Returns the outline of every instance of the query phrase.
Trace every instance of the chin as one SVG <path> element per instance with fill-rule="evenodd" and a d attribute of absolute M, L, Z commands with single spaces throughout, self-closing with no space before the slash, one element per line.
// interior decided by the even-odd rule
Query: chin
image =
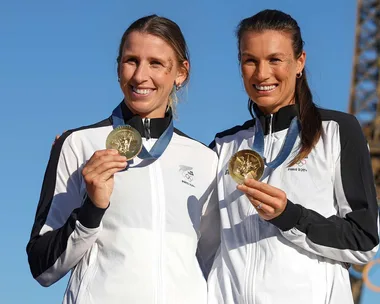
<path fill-rule="evenodd" d="M 257 105 L 265 107 L 271 106 L 277 103 L 277 99 L 269 96 L 262 97 L 264 96 L 260 96 L 258 97 L 251 97 L 251 98 Z"/>
<path fill-rule="evenodd" d="M 148 114 L 153 111 L 152 110 L 152 109 L 148 107 L 140 106 L 133 106 L 129 104 L 128 105 L 131 111 L 135 113 L 141 115 Z"/>
<path fill-rule="evenodd" d="M 154 104 L 148 102 L 134 101 L 136 102 L 131 101 L 133 102 L 128 102 L 126 103 L 129 109 L 135 114 L 137 114 L 143 117 L 146 117 L 155 118 L 163 116 L 165 112 L 165 110 L 161 110 L 161 108 L 157 108 Z"/>
<path fill-rule="evenodd" d="M 140 101 L 127 101 L 125 102 L 129 109 L 133 111 L 134 112 L 144 112 L 148 110 L 149 110 L 148 104 L 144 102 L 144 103 Z"/>
<path fill-rule="evenodd" d="M 277 102 L 277 100 L 271 99 L 267 99 L 263 100 L 262 98 L 259 98 L 255 100 L 253 99 L 255 103 L 261 110 L 263 112 L 266 114 L 273 113 L 273 110 L 278 107 Z"/>

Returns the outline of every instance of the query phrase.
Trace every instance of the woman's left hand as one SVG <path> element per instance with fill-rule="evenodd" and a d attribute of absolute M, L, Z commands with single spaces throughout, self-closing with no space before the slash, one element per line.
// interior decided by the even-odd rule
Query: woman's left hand
<path fill-rule="evenodd" d="M 256 209 L 258 213 L 262 218 L 266 220 L 270 220 L 275 218 L 279 216 L 284 210 L 287 204 L 287 197 L 285 192 L 279 189 L 265 183 L 260 182 L 253 179 L 246 179 L 244 184 L 236 186 L 240 191 L 244 192 L 251 203 Z"/>

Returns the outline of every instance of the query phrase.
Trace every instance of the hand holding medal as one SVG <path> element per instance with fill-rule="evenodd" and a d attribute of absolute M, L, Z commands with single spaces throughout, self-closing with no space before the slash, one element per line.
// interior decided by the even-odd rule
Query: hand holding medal
<path fill-rule="evenodd" d="M 141 136 L 138 131 L 129 125 L 125 125 L 121 109 L 121 104 L 114 109 L 112 116 L 113 122 L 113 129 L 107 137 L 106 142 L 106 150 L 96 151 L 84 168 L 82 172 L 86 185 L 88 195 L 94 204 L 100 208 L 106 208 L 108 207 L 114 184 L 114 174 L 126 168 L 127 162 L 137 156 L 141 159 L 156 159 L 162 155 L 171 140 L 173 133 L 173 122 L 171 121 L 168 127 L 148 152 L 143 145 Z"/>
<path fill-rule="evenodd" d="M 126 157 L 119 155 L 118 151 L 106 149 L 108 150 L 100 150 L 95 152 L 82 170 L 82 174 L 86 184 L 87 194 L 96 207 L 106 209 L 109 204 L 114 185 L 114 174 L 119 171 L 124 169 L 127 166 Z"/>
<path fill-rule="evenodd" d="M 246 194 L 248 198 L 263 219 L 268 220 L 272 219 L 280 215 L 285 208 L 287 202 L 286 193 L 279 189 L 259 181 L 263 177 L 265 166 L 273 170 L 282 164 L 290 154 L 300 131 L 300 125 L 297 117 L 293 117 L 281 150 L 274 160 L 267 162 L 263 155 L 264 153 L 264 136 L 261 124 L 255 112 L 253 111 L 255 118 L 255 132 L 252 150 L 247 149 L 236 152 L 231 158 L 228 164 L 230 175 L 234 181 L 238 183 L 237 188 Z"/>
<path fill-rule="evenodd" d="M 247 197 L 251 203 L 256 209 L 259 215 L 265 220 L 270 220 L 275 218 L 279 216 L 285 209 L 287 202 L 287 197 L 285 192 L 277 188 L 265 183 L 257 181 L 254 179 L 246 179 L 242 185 L 238 185 L 237 187 L 240 191 L 244 192 Z"/>
<path fill-rule="evenodd" d="M 119 130 L 116 130 L 119 132 L 111 132 L 107 138 L 106 146 L 108 150 L 100 150 L 95 152 L 82 170 L 82 175 L 84 178 L 86 184 L 87 194 L 96 207 L 104 209 L 108 207 L 110 199 L 113 189 L 114 181 L 113 177 L 115 173 L 126 168 L 127 162 L 141 151 L 141 145 L 138 151 L 138 141 L 127 138 L 128 142 L 133 149 L 129 150 L 122 144 L 126 137 L 128 137 L 129 133 L 125 134 Z M 61 135 L 57 135 L 52 145 L 53 146 Z"/>

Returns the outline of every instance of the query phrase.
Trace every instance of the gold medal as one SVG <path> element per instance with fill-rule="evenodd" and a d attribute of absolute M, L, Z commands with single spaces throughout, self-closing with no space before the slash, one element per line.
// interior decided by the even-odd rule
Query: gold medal
<path fill-rule="evenodd" d="M 130 126 L 120 126 L 111 131 L 106 140 L 106 149 L 114 149 L 118 150 L 119 154 L 125 156 L 129 160 L 133 158 L 139 154 L 142 148 L 142 139 L 138 131 Z"/>
<path fill-rule="evenodd" d="M 264 162 L 261 156 L 256 152 L 252 150 L 243 150 L 239 151 L 232 156 L 229 162 L 228 169 L 229 173 L 233 180 L 239 184 L 243 184 L 246 178 L 252 178 L 258 181 L 262 177 L 264 170 Z"/>

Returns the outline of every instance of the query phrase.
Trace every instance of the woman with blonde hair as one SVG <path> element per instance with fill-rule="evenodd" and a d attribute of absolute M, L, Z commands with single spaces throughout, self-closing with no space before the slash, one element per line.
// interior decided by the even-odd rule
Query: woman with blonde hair
<path fill-rule="evenodd" d="M 27 247 L 28 259 L 33 277 L 43 286 L 50 286 L 71 270 L 71 276 L 64 297 L 64 303 L 165 303 L 180 304 L 207 303 L 207 288 L 204 276 L 211 263 L 220 240 L 218 235 L 219 215 L 215 190 L 215 182 L 217 158 L 213 151 L 174 128 L 172 103 L 175 92 L 185 85 L 189 76 L 190 65 L 186 42 L 177 24 L 166 18 L 153 15 L 136 20 L 125 32 L 121 40 L 118 59 L 118 79 L 125 99 L 113 110 L 111 117 L 97 123 L 66 132 L 54 143 L 46 171 L 30 240 Z"/>

